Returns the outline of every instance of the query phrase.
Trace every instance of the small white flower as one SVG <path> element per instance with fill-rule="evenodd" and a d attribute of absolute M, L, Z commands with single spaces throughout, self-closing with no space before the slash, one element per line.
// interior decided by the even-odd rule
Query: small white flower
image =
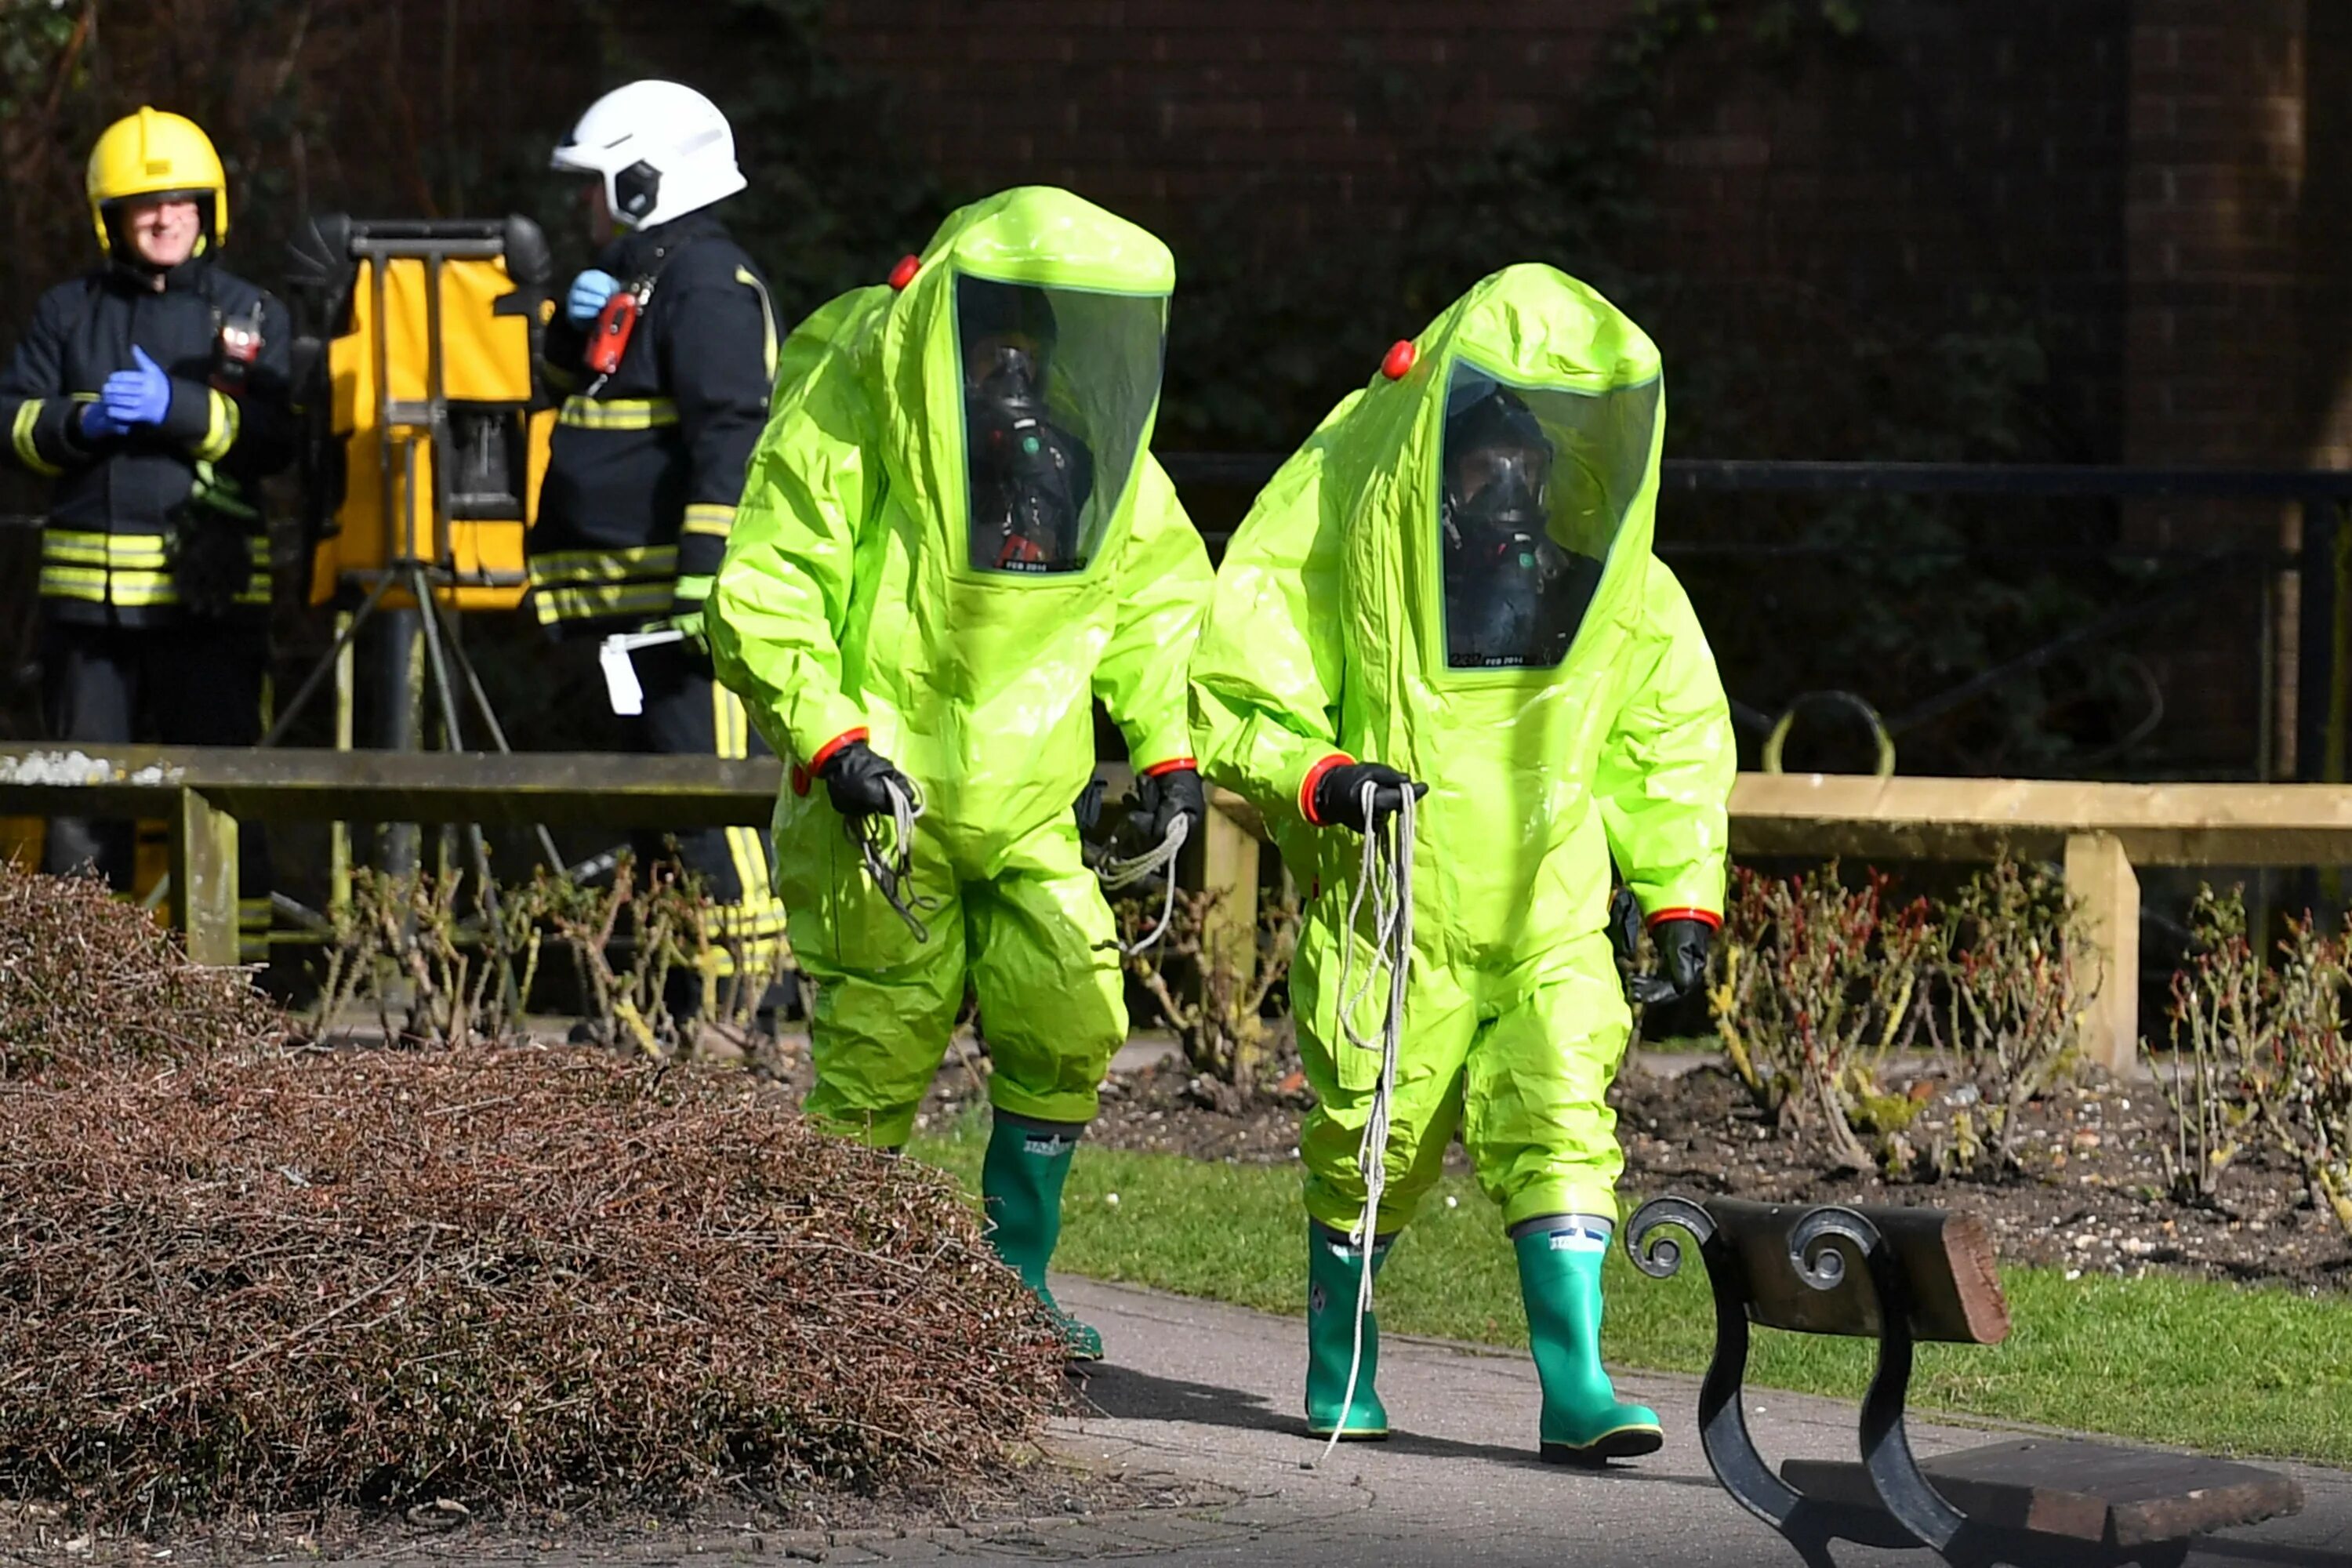
<path fill-rule="evenodd" d="M 1105 1200 L 1108 1205 L 1115 1207 L 1120 1203 L 1119 1195 L 1114 1192 L 1107 1194 Z"/>

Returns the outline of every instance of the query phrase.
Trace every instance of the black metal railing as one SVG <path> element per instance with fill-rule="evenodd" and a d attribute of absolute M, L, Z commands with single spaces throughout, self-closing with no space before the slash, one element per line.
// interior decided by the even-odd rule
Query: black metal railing
<path fill-rule="evenodd" d="M 1676 539 L 1658 546 L 1666 560 L 1941 555 L 2029 562 L 2127 561 L 2191 569 L 2190 580 L 2153 591 L 2042 642 L 1883 719 L 1882 736 L 1900 737 L 2067 653 L 2144 625 L 2227 580 L 2268 570 L 2296 584 L 2300 607 L 2295 632 L 2295 776 L 2308 782 L 2343 782 L 2347 773 L 2347 707 L 2352 704 L 2352 626 L 2338 628 L 2352 609 L 2352 535 L 2344 529 L 2343 511 L 2352 500 L 2352 471 L 2085 465 L 1668 458 L 1662 464 L 1661 490 L 1669 495 L 1888 496 L 2100 500 L 2117 503 L 2179 500 L 2294 504 L 2303 511 L 2300 548 L 2231 545 L 2211 548 L 2054 541 L 2025 545 L 1971 543 L 1943 551 L 1783 540 Z M 1168 452 L 1159 458 L 1177 485 L 1241 488 L 1263 484 L 1285 458 L 1279 453 Z M 2258 643 L 2267 651 L 2277 636 L 2275 596 L 2265 594 Z M 1735 713 L 1750 731 L 1769 727 L 1773 718 L 1735 700 Z"/>

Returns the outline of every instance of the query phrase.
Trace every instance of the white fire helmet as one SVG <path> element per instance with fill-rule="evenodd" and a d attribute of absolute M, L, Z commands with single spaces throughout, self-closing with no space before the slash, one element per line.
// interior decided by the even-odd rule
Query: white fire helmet
<path fill-rule="evenodd" d="M 646 79 L 618 88 L 593 102 L 552 155 L 552 169 L 601 176 L 612 217 L 624 227 L 642 228 L 662 224 L 709 205 L 745 188 L 747 182 L 736 164 L 732 131 L 723 113 L 703 94 L 680 83 Z"/>

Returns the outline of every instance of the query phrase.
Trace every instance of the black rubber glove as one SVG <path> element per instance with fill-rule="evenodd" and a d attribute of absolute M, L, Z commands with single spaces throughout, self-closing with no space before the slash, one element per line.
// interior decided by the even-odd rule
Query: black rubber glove
<path fill-rule="evenodd" d="M 1102 805 L 1107 792 L 1107 781 L 1097 777 L 1090 779 L 1074 804 L 1074 816 L 1082 837 L 1094 835 L 1099 824 Z"/>
<path fill-rule="evenodd" d="M 891 814 L 894 805 L 885 784 L 893 783 L 911 799 L 914 790 L 906 777 L 860 739 L 841 746 L 824 763 L 817 775 L 825 782 L 833 805 L 844 816 Z"/>
<path fill-rule="evenodd" d="M 1144 830 L 1149 846 L 1157 847 L 1164 841 L 1173 822 L 1181 816 L 1192 819 L 1187 839 L 1196 838 L 1207 807 L 1202 778 L 1196 769 L 1189 766 L 1137 777 L 1135 819 Z"/>
<path fill-rule="evenodd" d="M 1333 767 L 1316 783 L 1312 796 L 1313 814 L 1319 824 L 1344 826 L 1362 833 L 1402 808 L 1404 789 L 1411 788 L 1416 800 L 1426 795 L 1429 787 L 1384 764 L 1356 763 Z M 1368 783 L 1377 785 L 1370 821 L 1365 820 L 1361 787 Z"/>
<path fill-rule="evenodd" d="M 1631 985 L 1633 999 L 1648 1006 L 1676 1002 L 1695 994 L 1704 987 L 1708 973 L 1715 929 L 1706 921 L 1686 918 L 1673 918 L 1660 921 L 1650 932 L 1659 958 L 1659 973 L 1635 976 Z"/>
<path fill-rule="evenodd" d="M 1629 971 L 1637 961 L 1643 923 L 1638 900 L 1631 889 L 1620 886 L 1612 893 L 1607 918 L 1607 933 L 1621 968 Z"/>

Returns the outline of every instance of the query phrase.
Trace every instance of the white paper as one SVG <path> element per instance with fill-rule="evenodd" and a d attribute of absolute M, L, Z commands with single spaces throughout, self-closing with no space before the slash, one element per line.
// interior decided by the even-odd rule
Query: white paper
<path fill-rule="evenodd" d="M 618 716 L 639 716 L 643 710 L 643 689 L 635 671 L 629 650 L 618 636 L 605 640 L 600 647 L 599 656 L 612 711 Z"/>

